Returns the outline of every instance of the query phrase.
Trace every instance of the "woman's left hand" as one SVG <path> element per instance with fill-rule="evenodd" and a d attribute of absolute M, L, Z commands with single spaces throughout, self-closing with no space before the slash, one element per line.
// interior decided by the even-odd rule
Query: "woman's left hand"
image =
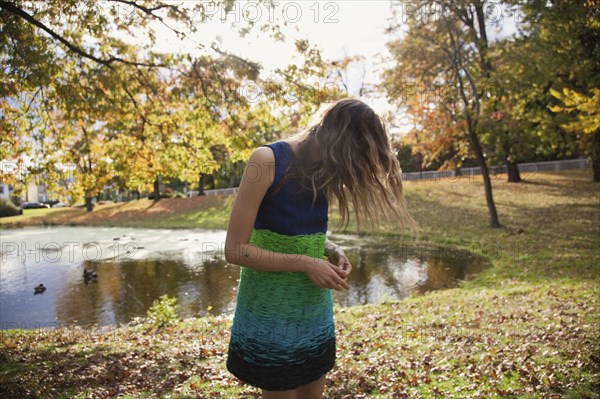
<path fill-rule="evenodd" d="M 335 270 L 339 277 L 346 281 L 352 269 L 352 266 L 345 253 L 338 245 L 326 239 L 325 246 L 325 251 L 328 259 L 330 263 L 337 266 Z"/>
<path fill-rule="evenodd" d="M 341 271 L 339 275 L 342 279 L 346 280 L 350 273 L 352 269 L 352 266 L 346 255 L 342 249 L 338 247 L 336 251 L 337 253 L 338 258 L 337 265 Z"/>

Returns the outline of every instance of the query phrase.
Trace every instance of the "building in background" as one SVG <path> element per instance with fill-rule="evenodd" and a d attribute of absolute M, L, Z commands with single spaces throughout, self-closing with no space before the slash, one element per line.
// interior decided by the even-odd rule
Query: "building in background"
<path fill-rule="evenodd" d="M 47 192 L 45 183 L 37 184 L 34 182 L 30 182 L 27 187 L 27 191 L 23 193 L 20 197 L 21 203 L 26 202 L 45 202 L 49 201 L 49 197 Z M 10 185 L 1 183 L 0 186 L 0 197 L 3 198 L 10 199 L 13 195 L 14 188 Z"/>

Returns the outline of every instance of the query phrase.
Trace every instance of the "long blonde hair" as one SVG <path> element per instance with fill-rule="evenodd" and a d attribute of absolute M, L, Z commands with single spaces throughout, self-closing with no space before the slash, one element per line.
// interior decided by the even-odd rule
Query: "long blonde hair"
<path fill-rule="evenodd" d="M 327 110 L 319 122 L 306 130 L 290 138 L 289 142 L 295 142 L 298 150 L 298 160 L 295 166 L 295 175 L 301 177 L 302 184 L 313 191 L 313 203 L 319 191 L 323 191 L 329 200 L 337 199 L 340 215 L 339 227 L 347 228 L 350 217 L 349 203 L 352 202 L 358 227 L 365 221 L 378 225 L 381 217 L 390 220 L 390 216 L 399 222 L 402 229 L 408 227 L 417 231 L 418 225 L 408 212 L 403 192 L 400 164 L 391 147 L 385 125 L 379 116 L 365 103 L 357 99 L 347 98 L 339 101 Z"/>

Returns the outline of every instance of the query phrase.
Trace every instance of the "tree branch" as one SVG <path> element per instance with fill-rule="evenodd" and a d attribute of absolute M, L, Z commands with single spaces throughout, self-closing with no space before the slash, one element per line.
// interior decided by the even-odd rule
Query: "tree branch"
<path fill-rule="evenodd" d="M 236 60 L 249 67 L 256 75 L 257 77 L 260 72 L 260 65 L 251 61 L 249 61 L 243 58 L 233 54 L 227 52 L 220 49 L 214 45 L 211 45 L 211 49 L 223 56 L 228 57 L 230 57 Z"/>
<path fill-rule="evenodd" d="M 167 8 L 176 13 L 183 15 L 183 14 L 176 5 L 165 4 L 161 4 L 157 6 L 153 7 L 146 7 L 137 3 L 137 2 L 129 0 L 108 0 L 112 2 L 126 4 L 131 6 L 141 11 L 162 23 L 166 27 L 174 32 L 178 37 L 182 38 L 186 37 L 186 34 L 171 27 L 163 20 L 165 19 L 154 12 L 162 9 Z"/>
<path fill-rule="evenodd" d="M 112 63 L 117 62 L 130 65 L 152 67 L 168 67 L 164 64 L 157 64 L 138 62 L 126 60 L 122 58 L 112 56 L 106 59 L 97 57 L 70 42 L 62 36 L 47 26 L 19 7 L 12 3 L 4 1 L 0 1 L 0 8 L 21 18 L 42 30 L 64 45 L 70 50 L 80 56 L 96 62 L 96 63 L 110 67 Z"/>

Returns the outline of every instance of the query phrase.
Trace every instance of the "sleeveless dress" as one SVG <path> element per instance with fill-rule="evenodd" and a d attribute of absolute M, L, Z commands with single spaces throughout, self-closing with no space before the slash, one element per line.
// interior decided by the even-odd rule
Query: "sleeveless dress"
<path fill-rule="evenodd" d="M 240 277 L 226 365 L 228 370 L 242 381 L 251 385 L 271 391 L 290 390 L 316 380 L 333 368 L 335 363 L 336 341 L 333 314 L 332 290 L 320 288 L 302 272 L 273 272 L 261 271 L 241 266 Z M 319 193 L 313 206 L 313 193 L 292 179 L 282 180 L 289 165 L 294 163 L 295 155 L 286 141 L 265 144 L 273 150 L 275 158 L 275 177 L 259 208 L 249 243 L 268 250 L 289 254 L 291 259 L 297 253 L 325 260 L 324 245 L 328 219 L 328 204 L 324 193 Z"/>

